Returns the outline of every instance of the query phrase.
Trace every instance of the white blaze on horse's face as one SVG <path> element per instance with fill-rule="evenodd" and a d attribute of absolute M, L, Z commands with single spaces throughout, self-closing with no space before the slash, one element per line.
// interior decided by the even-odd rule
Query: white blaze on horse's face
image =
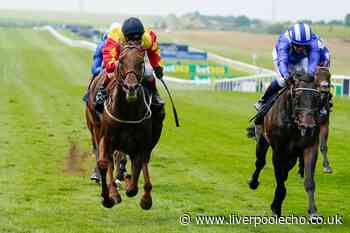
<path fill-rule="evenodd" d="M 126 94 L 126 98 L 127 102 L 135 102 L 137 99 L 137 94 L 140 87 L 140 85 L 135 74 L 133 73 L 129 73 L 124 80 L 123 89 Z"/>

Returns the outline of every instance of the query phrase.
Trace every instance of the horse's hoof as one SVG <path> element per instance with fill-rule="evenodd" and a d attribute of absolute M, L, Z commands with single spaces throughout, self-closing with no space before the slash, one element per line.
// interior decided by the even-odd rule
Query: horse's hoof
<path fill-rule="evenodd" d="M 323 220 L 321 216 L 320 218 L 320 215 L 315 212 L 316 213 L 313 213 L 309 214 L 309 219 L 310 223 L 315 224 L 323 224 Z"/>
<path fill-rule="evenodd" d="M 121 203 L 122 201 L 121 197 L 118 193 L 117 195 L 111 197 L 112 200 L 113 198 L 114 203 L 117 204 Z"/>
<path fill-rule="evenodd" d="M 100 181 L 100 176 L 97 172 L 93 172 L 93 173 L 90 178 L 90 180 L 95 181 L 97 183 L 101 182 Z"/>
<path fill-rule="evenodd" d="M 272 216 L 282 217 L 281 216 L 281 209 L 279 209 L 271 208 L 272 212 Z"/>
<path fill-rule="evenodd" d="M 272 216 L 280 217 L 282 215 L 274 211 L 272 211 Z"/>
<path fill-rule="evenodd" d="M 111 208 L 115 205 L 115 201 L 111 198 L 105 199 L 103 197 L 102 201 L 102 205 L 107 208 Z"/>
<path fill-rule="evenodd" d="M 258 188 L 259 184 L 260 183 L 256 180 L 250 179 L 249 181 L 248 179 L 248 184 L 250 188 L 250 189 L 255 190 Z"/>
<path fill-rule="evenodd" d="M 121 188 L 121 184 L 122 184 L 121 180 L 117 179 L 115 181 L 115 185 L 117 191 L 118 189 L 118 192 Z"/>
<path fill-rule="evenodd" d="M 152 200 L 151 198 L 145 199 L 147 198 L 142 198 L 140 202 L 140 205 L 143 210 L 149 210 L 152 206 Z"/>
<path fill-rule="evenodd" d="M 325 167 L 324 166 L 323 172 L 325 173 L 329 173 L 329 174 L 333 172 L 331 167 L 329 166 Z"/>
<path fill-rule="evenodd" d="M 135 189 L 128 190 L 126 191 L 126 195 L 129 197 L 133 197 L 137 195 L 138 191 L 138 188 L 133 188 Z"/>

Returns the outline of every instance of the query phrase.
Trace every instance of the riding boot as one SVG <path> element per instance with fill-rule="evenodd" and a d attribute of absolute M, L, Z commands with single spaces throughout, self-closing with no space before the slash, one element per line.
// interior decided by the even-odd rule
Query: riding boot
<path fill-rule="evenodd" d="M 125 176 L 127 175 L 126 165 L 127 161 L 126 159 L 122 159 L 120 162 L 119 167 L 119 172 L 117 176 L 117 179 L 121 181 L 123 181 Z"/>
<path fill-rule="evenodd" d="M 278 92 L 281 88 L 278 83 L 277 80 L 273 80 L 269 86 L 266 90 L 264 94 L 260 100 L 259 99 L 255 105 L 254 105 L 257 111 L 260 111 L 262 107 L 266 104 L 271 97 Z"/>
<path fill-rule="evenodd" d="M 93 75 L 91 79 L 88 87 L 85 94 L 84 95 L 82 99 L 87 105 L 88 103 L 90 92 L 90 86 L 93 81 L 97 76 L 99 73 L 98 73 L 94 75 Z"/>
<path fill-rule="evenodd" d="M 329 103 L 329 112 L 332 112 L 333 110 L 333 96 L 330 92 Z"/>
<path fill-rule="evenodd" d="M 89 94 L 89 90 L 87 90 L 82 99 L 86 104 L 88 104 Z"/>
<path fill-rule="evenodd" d="M 156 87 L 156 81 L 154 77 L 149 79 L 147 85 L 152 95 L 152 105 L 159 107 L 163 107 L 165 103 L 163 99 L 161 99 L 161 98 L 158 91 Z"/>
<path fill-rule="evenodd" d="M 106 74 L 106 76 L 101 84 L 98 88 L 96 95 L 94 107 L 94 110 L 98 112 L 102 113 L 103 111 L 104 106 L 103 106 L 105 99 L 106 101 L 107 96 L 107 92 L 106 88 L 110 80 Z"/>

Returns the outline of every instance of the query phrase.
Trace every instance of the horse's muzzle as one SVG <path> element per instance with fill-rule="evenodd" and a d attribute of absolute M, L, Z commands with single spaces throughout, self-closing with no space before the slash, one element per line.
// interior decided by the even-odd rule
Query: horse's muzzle
<path fill-rule="evenodd" d="M 304 137 L 314 136 L 314 134 L 316 131 L 316 127 L 317 125 L 315 117 L 314 118 L 313 114 L 301 114 L 296 122 L 300 131 L 301 136 Z"/>
<path fill-rule="evenodd" d="M 315 127 L 316 125 L 307 126 L 305 125 L 298 125 L 298 127 L 300 131 L 301 136 L 304 137 L 309 137 L 314 136 L 315 131 L 316 127 Z"/>
<path fill-rule="evenodd" d="M 126 98 L 127 102 L 135 102 L 137 99 L 137 95 L 139 90 L 141 86 L 138 82 L 137 84 L 125 84 L 123 85 L 123 89 L 126 94 Z"/>

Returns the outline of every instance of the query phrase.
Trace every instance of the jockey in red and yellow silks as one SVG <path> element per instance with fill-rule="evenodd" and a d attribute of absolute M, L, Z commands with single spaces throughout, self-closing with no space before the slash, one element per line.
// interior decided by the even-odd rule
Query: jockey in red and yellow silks
<path fill-rule="evenodd" d="M 116 63 L 118 60 L 120 53 L 121 46 L 127 43 L 127 41 L 123 33 L 121 28 L 116 28 L 108 34 L 107 40 L 105 46 L 103 50 L 103 66 L 108 73 L 114 72 Z M 158 46 L 156 33 L 150 29 L 146 29 L 141 39 L 141 43 L 142 47 L 146 50 L 151 66 L 155 69 L 160 66 L 161 57 L 160 56 L 160 50 Z"/>
<path fill-rule="evenodd" d="M 135 41 L 140 42 L 141 45 L 146 51 L 151 68 L 146 65 L 145 68 L 145 78 L 147 79 L 147 83 L 145 84 L 153 96 L 152 100 L 152 104 L 157 105 L 164 105 L 163 101 L 160 97 L 156 88 L 156 84 L 153 72 L 157 78 L 162 79 L 163 75 L 163 69 L 161 65 L 161 61 L 160 50 L 158 46 L 156 33 L 149 29 L 145 30 L 141 21 L 138 18 L 132 17 L 126 20 L 125 20 L 121 28 L 119 27 L 113 28 L 108 34 L 106 42 L 103 51 L 103 68 L 107 74 L 104 79 L 103 83 L 100 87 L 97 92 L 95 104 L 95 109 L 99 112 L 103 112 L 103 104 L 107 96 L 106 89 L 105 89 L 109 81 L 110 74 L 113 74 L 116 68 L 122 46 L 127 44 L 130 41 Z"/>

